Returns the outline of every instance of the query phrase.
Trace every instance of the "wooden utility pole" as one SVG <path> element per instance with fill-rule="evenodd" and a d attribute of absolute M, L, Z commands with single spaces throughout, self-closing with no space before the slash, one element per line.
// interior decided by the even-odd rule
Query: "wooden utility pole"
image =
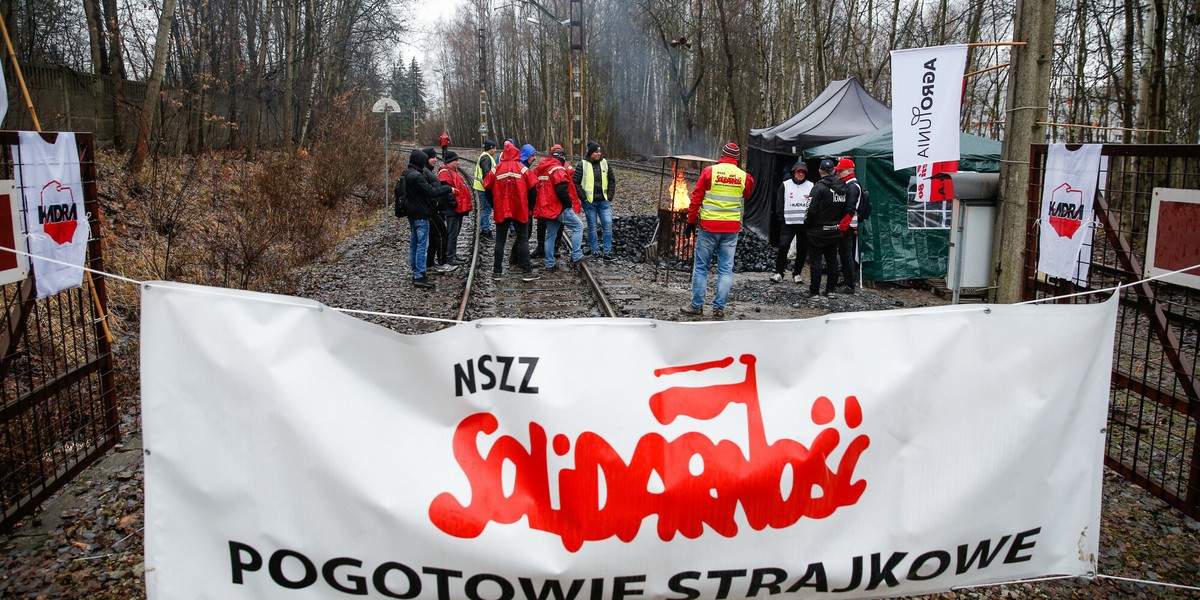
<path fill-rule="evenodd" d="M 584 23 L 583 0 L 570 0 L 568 21 L 569 33 L 570 68 L 570 91 L 569 116 L 571 136 L 571 152 L 582 159 L 584 157 L 586 133 L 585 129 L 583 89 L 582 81 L 584 76 Z"/>
<path fill-rule="evenodd" d="M 1011 48 L 1010 84 L 1007 90 L 1005 128 L 1001 154 L 999 202 L 992 261 L 996 288 L 993 300 L 1000 303 L 1012 303 L 1020 300 L 1025 245 L 1031 145 L 1045 142 L 1045 128 L 1038 123 L 1046 121 L 1054 46 L 1055 4 L 1054 0 L 1017 0 L 1013 42 L 1028 42 Z"/>

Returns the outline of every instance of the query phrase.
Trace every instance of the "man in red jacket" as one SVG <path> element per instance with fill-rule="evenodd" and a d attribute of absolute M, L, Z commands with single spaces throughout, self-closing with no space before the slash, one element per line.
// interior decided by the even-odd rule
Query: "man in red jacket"
<path fill-rule="evenodd" d="M 529 219 L 529 208 L 536 193 L 536 176 L 520 162 L 520 151 L 506 140 L 497 168 L 485 176 L 484 188 L 492 192 L 495 224 L 495 241 L 493 279 L 501 279 L 505 245 L 510 225 L 514 227 L 516 234 L 515 248 L 518 263 L 524 271 L 523 281 L 532 281 L 540 278 L 533 270 L 528 247 L 529 230 L 526 224 Z"/>
<path fill-rule="evenodd" d="M 453 189 L 453 195 L 455 199 L 454 209 L 448 213 L 445 219 L 448 230 L 445 245 L 444 254 L 448 263 L 454 265 L 464 264 L 468 262 L 457 255 L 457 245 L 463 217 L 471 211 L 472 205 L 470 190 L 462 174 L 458 169 L 458 155 L 452 151 L 446 151 L 443 157 L 443 164 L 438 172 L 438 179 Z"/>
<path fill-rule="evenodd" d="M 572 173 L 566 166 L 566 152 L 561 146 L 556 144 L 551 149 L 550 155 L 539 162 L 535 171 L 538 179 L 537 194 L 534 216 L 548 221 L 544 246 L 545 266 L 546 271 L 553 271 L 557 269 L 554 256 L 557 236 L 561 227 L 565 226 L 571 238 L 571 258 L 573 266 L 583 259 L 582 240 L 583 227 L 578 215 L 582 209 L 572 178 Z"/>
<path fill-rule="evenodd" d="M 451 142 L 451 139 L 447 131 L 443 131 L 439 139 L 439 143 L 441 147 L 443 159 L 443 163 L 446 162 L 445 157 L 449 146 Z"/>
<path fill-rule="evenodd" d="M 704 169 L 692 193 L 688 214 L 687 234 L 697 233 L 693 266 L 691 302 L 680 309 L 683 314 L 698 316 L 702 315 L 706 293 L 708 270 L 714 254 L 717 258 L 717 285 L 712 307 L 713 319 L 724 319 L 726 301 L 732 286 L 733 263 L 744 209 L 744 200 L 752 196 L 754 181 L 749 174 L 739 168 L 740 149 L 736 143 L 730 142 L 724 146 L 717 164 Z"/>

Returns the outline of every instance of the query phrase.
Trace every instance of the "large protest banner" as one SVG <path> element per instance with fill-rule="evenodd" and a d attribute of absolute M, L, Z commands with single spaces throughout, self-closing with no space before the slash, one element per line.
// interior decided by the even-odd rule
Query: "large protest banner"
<path fill-rule="evenodd" d="M 1103 443 L 1116 305 L 952 306 L 768 322 L 680 323 L 639 320 L 484 320 L 421 336 L 403 336 L 304 299 L 156 282 L 143 290 L 142 349 L 147 591 L 150 599 L 336 598 L 605 599 L 630 598 L 879 597 L 1051 574 L 1087 574 L 1096 570 Z M 582 344 L 603 361 L 580 359 Z"/>

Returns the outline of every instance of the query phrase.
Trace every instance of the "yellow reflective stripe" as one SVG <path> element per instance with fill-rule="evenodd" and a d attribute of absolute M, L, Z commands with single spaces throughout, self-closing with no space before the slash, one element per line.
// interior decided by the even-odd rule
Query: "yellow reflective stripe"
<path fill-rule="evenodd" d="M 519 178 L 523 176 L 524 172 L 506 172 L 508 173 L 503 173 L 496 176 L 497 179 L 514 178 Z"/>

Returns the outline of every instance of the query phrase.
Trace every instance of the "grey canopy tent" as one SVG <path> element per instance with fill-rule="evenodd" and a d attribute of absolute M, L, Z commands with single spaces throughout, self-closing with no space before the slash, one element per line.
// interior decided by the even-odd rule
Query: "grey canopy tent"
<path fill-rule="evenodd" d="M 746 203 L 743 221 L 746 226 L 771 240 L 775 240 L 776 232 L 772 231 L 772 209 L 773 199 L 786 174 L 805 149 L 875 131 L 891 125 L 891 111 L 888 107 L 871 96 L 856 78 L 833 81 L 816 99 L 794 116 L 775 126 L 751 130 L 747 160 L 747 172 L 755 179 L 755 189 L 752 196 Z M 810 178 L 815 180 L 818 171 L 812 165 Z"/>

